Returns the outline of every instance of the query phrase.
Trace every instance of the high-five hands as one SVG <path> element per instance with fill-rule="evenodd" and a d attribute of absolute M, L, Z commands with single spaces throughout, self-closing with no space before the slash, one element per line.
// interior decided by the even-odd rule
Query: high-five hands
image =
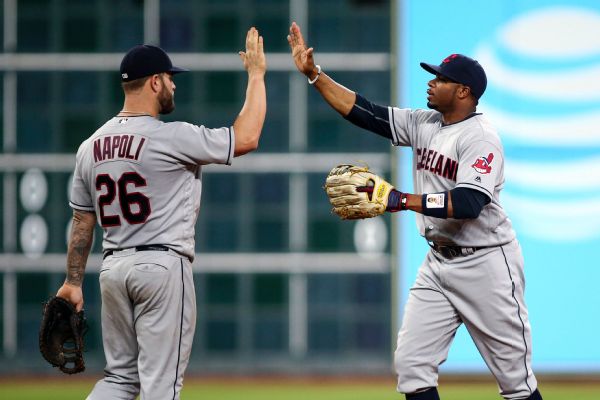
<path fill-rule="evenodd" d="M 299 71 L 311 79 L 317 72 L 313 57 L 313 48 L 307 48 L 299 26 L 294 21 L 290 27 L 290 32 L 287 38 L 295 64 Z"/>
<path fill-rule="evenodd" d="M 246 41 L 246 51 L 241 51 L 238 53 L 243 64 L 249 75 L 258 74 L 264 75 L 266 70 L 266 60 L 264 52 L 263 38 L 255 27 L 251 27 L 247 32 Z"/>

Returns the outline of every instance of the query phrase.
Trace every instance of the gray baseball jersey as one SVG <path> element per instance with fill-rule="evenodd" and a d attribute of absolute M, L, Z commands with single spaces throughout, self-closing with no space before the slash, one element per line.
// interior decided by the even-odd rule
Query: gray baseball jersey
<path fill-rule="evenodd" d="M 96 384 L 87 400 L 120 399 L 135 399 L 139 393 L 143 399 L 179 399 L 185 369 L 188 365 L 195 328 L 196 313 L 195 296 L 191 261 L 194 256 L 194 230 L 200 204 L 202 165 L 211 163 L 230 164 L 234 154 L 234 133 L 232 128 L 211 129 L 182 122 L 164 123 L 150 116 L 114 117 L 83 142 L 78 151 L 70 200 L 73 209 L 95 212 L 104 231 L 103 244 L 105 254 L 100 273 L 100 287 L 102 298 L 102 335 L 106 360 L 105 377 Z"/>
<path fill-rule="evenodd" d="M 70 200 L 70 206 L 75 209 L 95 212 L 104 231 L 103 246 L 104 251 L 128 248 L 148 244 L 162 244 L 193 260 L 194 254 L 194 239 L 195 225 L 199 210 L 201 189 L 201 166 L 209 163 L 230 164 L 234 153 L 234 128 L 211 129 L 182 122 L 165 123 L 149 116 L 134 117 L 115 117 L 108 121 L 79 147 Z"/>
<path fill-rule="evenodd" d="M 435 218 L 417 214 L 418 227 L 421 235 L 429 241 L 441 244 L 476 247 L 485 246 L 493 246 L 507 243 L 514 239 L 515 235 L 510 221 L 499 203 L 499 196 L 504 184 L 503 147 L 496 131 L 483 115 L 477 114 L 459 123 L 442 126 L 441 115 L 438 111 L 401 109 L 389 107 L 393 145 L 410 146 L 413 150 L 413 176 L 415 193 L 433 193 L 447 191 L 457 187 L 464 187 L 477 190 L 485 194 L 491 199 L 491 203 L 483 209 L 479 217 L 475 219 L 464 220 Z"/>
<path fill-rule="evenodd" d="M 501 395 L 507 399 L 523 399 L 531 395 L 538 385 L 531 368 L 531 330 L 524 298 L 525 285 L 521 250 L 510 221 L 498 201 L 504 184 L 504 154 L 499 135 L 482 114 L 475 114 L 455 124 L 443 125 L 440 112 L 435 111 L 402 109 L 388 107 L 393 145 L 413 147 L 413 165 L 414 193 L 427 194 L 428 205 L 443 207 L 444 203 L 440 194 L 456 187 L 470 188 L 486 194 L 491 200 L 475 219 L 435 218 L 417 214 L 419 233 L 430 242 L 444 246 L 461 246 L 461 253 L 451 257 L 432 249 L 426 256 L 408 296 L 395 354 L 395 364 L 398 377 L 398 392 L 410 393 L 437 386 L 438 368 L 445 361 L 457 328 L 464 323 L 476 346 L 498 383 Z"/>

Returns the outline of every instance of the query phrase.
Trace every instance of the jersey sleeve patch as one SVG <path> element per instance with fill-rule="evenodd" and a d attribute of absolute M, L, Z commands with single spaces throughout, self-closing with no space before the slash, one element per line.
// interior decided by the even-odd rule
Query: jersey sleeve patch
<path fill-rule="evenodd" d="M 480 174 L 488 174 L 492 171 L 492 167 L 491 165 L 494 158 L 494 153 L 490 153 L 486 156 L 488 157 L 482 156 L 478 157 L 475 161 L 471 166 L 474 170 Z"/>
<path fill-rule="evenodd" d="M 462 145 L 457 149 L 460 153 L 460 160 L 465 162 L 460 163 L 456 181 L 458 186 L 462 186 L 475 189 L 485 193 L 491 198 L 493 198 L 497 185 L 503 181 L 503 162 L 504 157 L 500 144 L 494 140 L 474 140 L 467 135 Z"/>

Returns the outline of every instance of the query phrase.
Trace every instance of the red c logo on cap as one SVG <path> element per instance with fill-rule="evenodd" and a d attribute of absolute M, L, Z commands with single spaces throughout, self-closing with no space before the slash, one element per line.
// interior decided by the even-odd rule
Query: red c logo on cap
<path fill-rule="evenodd" d="M 450 62 L 450 61 L 458 56 L 457 54 L 453 54 L 444 59 L 442 63 L 446 63 Z"/>

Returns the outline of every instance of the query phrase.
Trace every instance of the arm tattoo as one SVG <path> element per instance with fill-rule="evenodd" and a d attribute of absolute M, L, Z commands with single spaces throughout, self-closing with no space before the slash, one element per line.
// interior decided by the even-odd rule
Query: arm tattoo
<path fill-rule="evenodd" d="M 94 213 L 85 212 L 74 210 L 73 217 L 73 223 L 68 247 L 67 258 L 67 273 L 66 282 L 72 285 L 81 286 L 83 280 L 86 263 L 91 247 L 95 222 L 96 218 Z"/>

